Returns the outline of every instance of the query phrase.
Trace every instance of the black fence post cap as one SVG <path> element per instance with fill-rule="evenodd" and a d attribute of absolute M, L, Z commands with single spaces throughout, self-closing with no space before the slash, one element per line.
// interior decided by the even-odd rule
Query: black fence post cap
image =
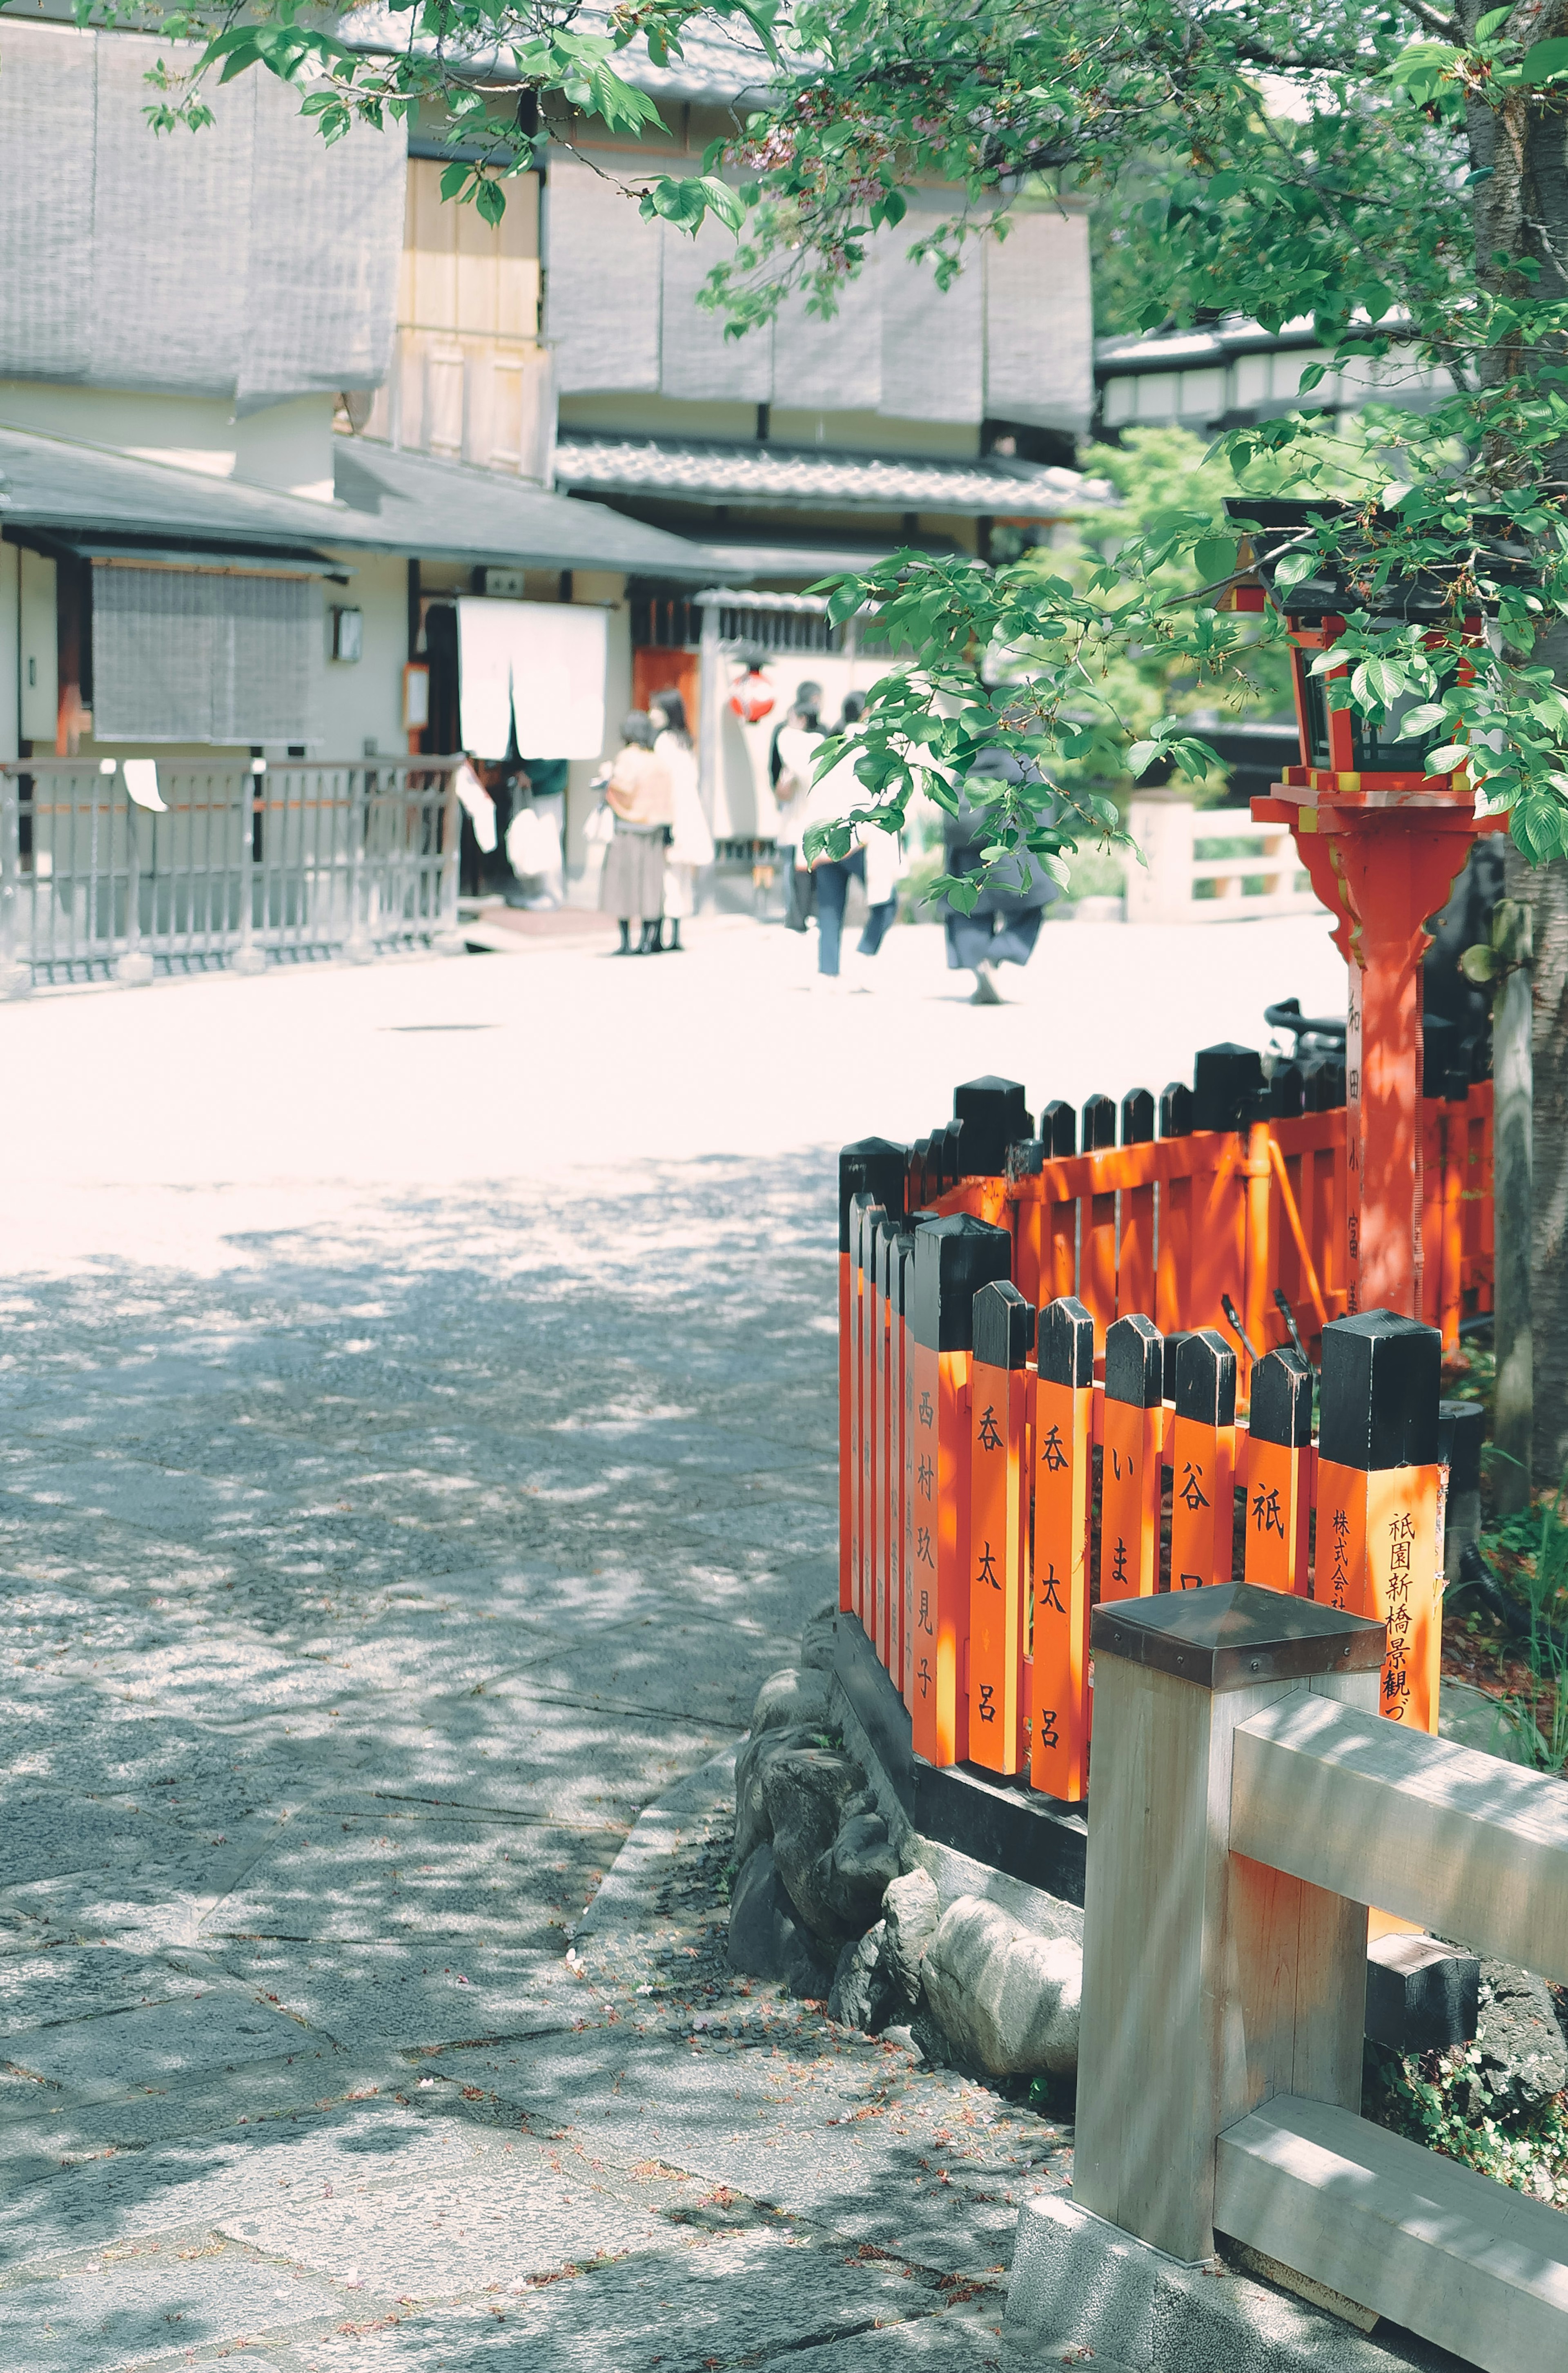
<path fill-rule="evenodd" d="M 1198 1051 L 1195 1058 L 1192 1127 L 1197 1130 L 1230 1131 L 1239 1125 L 1245 1099 L 1263 1087 L 1261 1058 L 1257 1050 L 1231 1042 L 1223 1042 Z"/>
<path fill-rule="evenodd" d="M 1437 1464 L 1441 1354 L 1440 1331 L 1417 1320 L 1383 1309 L 1335 1319 L 1323 1328 L 1318 1450 L 1322 1459 L 1365 1472 Z"/>
<path fill-rule="evenodd" d="M 1249 1432 L 1253 1441 L 1290 1448 L 1306 1447 L 1311 1441 L 1314 1374 L 1308 1362 L 1292 1347 L 1270 1351 L 1253 1366 L 1250 1382 Z"/>
<path fill-rule="evenodd" d="M 868 1193 L 874 1200 L 898 1211 L 903 1209 L 905 1174 L 911 1149 L 878 1137 L 870 1137 L 842 1147 L 839 1159 L 839 1241 L 841 1254 L 850 1251 L 850 1208 L 856 1193 Z"/>
<path fill-rule="evenodd" d="M 1032 1124 L 1027 1108 L 1024 1084 L 987 1074 L 957 1086 L 954 1093 L 954 1119 L 962 1127 L 958 1148 L 959 1175 L 967 1176 L 993 1176 L 1004 1175 L 1008 1143 L 1030 1136 Z"/>
<path fill-rule="evenodd" d="M 992 1367 L 1012 1370 L 1023 1368 L 1035 1342 L 1035 1308 L 1007 1279 L 988 1281 L 974 1295 L 972 1315 L 974 1360 Z"/>
<path fill-rule="evenodd" d="M 1058 1297 L 1040 1310 L 1037 1331 L 1037 1371 L 1040 1380 L 1075 1389 L 1089 1387 L 1093 1382 L 1094 1360 L 1094 1323 L 1090 1312 L 1075 1296 Z"/>
<path fill-rule="evenodd" d="M 1123 1146 L 1154 1141 L 1156 1133 L 1156 1107 L 1153 1093 L 1145 1089 L 1132 1089 L 1122 1096 L 1121 1110 L 1121 1139 Z"/>
<path fill-rule="evenodd" d="M 1142 1314 L 1132 1314 L 1114 1322 L 1106 1333 L 1105 1388 L 1107 1398 L 1145 1409 L 1159 1408 L 1164 1397 L 1164 1362 L 1162 1338 L 1154 1323 Z"/>
<path fill-rule="evenodd" d="M 913 1330 L 917 1344 L 935 1351 L 970 1351 L 972 1348 L 973 1301 L 981 1285 L 1011 1277 L 1012 1233 L 967 1213 L 954 1213 L 924 1222 L 916 1229 Z"/>
<path fill-rule="evenodd" d="M 1082 1146 L 1084 1151 L 1114 1148 L 1116 1141 L 1117 1110 L 1112 1097 L 1098 1092 L 1086 1100 L 1083 1108 L 1083 1127 Z"/>
<path fill-rule="evenodd" d="M 1074 1106 L 1062 1099 L 1054 1099 L 1046 1105 L 1041 1114 L 1040 1133 L 1052 1158 L 1071 1158 L 1077 1151 L 1077 1116 Z"/>
<path fill-rule="evenodd" d="M 1240 1582 L 1100 1605 L 1092 1613 L 1091 1654 L 1123 1660 L 1174 1676 L 1217 1694 L 1272 1680 L 1308 1678 L 1325 1674 L 1379 1671 L 1385 1655 L 1386 1625 L 1322 1604 Z"/>
<path fill-rule="evenodd" d="M 1188 1333 L 1181 1344 L 1177 1359 L 1174 1400 L 1177 1416 L 1218 1428 L 1235 1422 L 1237 1368 L 1236 1354 L 1217 1330 L 1207 1328 Z"/>
<path fill-rule="evenodd" d="M 1439 1462 L 1449 1465 L 1449 1496 L 1479 1490 L 1481 1476 L 1481 1454 L 1484 1427 L 1484 1411 L 1479 1402 L 1450 1398 L 1440 1401 L 1438 1414 Z"/>
<path fill-rule="evenodd" d="M 1158 1123 L 1161 1140 L 1183 1137 L 1191 1133 L 1194 1126 L 1192 1092 L 1184 1082 L 1172 1081 L 1160 1093 Z"/>

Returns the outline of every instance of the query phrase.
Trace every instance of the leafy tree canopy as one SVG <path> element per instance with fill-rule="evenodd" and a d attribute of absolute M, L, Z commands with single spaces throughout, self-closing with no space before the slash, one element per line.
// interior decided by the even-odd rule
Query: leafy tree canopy
<path fill-rule="evenodd" d="M 1434 409 L 1371 409 L 1353 441 L 1326 434 L 1306 372 L 1301 413 L 1223 436 L 1211 459 L 1237 499 L 1221 534 L 1213 500 L 1177 501 L 1141 519 L 1085 572 L 1031 556 L 996 572 L 911 552 L 831 590 L 838 616 L 869 606 L 898 660 L 870 702 L 856 764 L 880 821 L 895 824 L 918 782 L 947 802 L 981 749 L 1002 742 L 1051 777 L 1084 779 L 1083 761 L 1132 723 L 1132 771 L 1161 753 L 1195 776 L 1214 761 L 1177 702 L 1152 721 L 1108 708 L 1103 687 L 1156 651 L 1164 673 L 1215 697 L 1277 664 L 1282 629 L 1216 610 L 1251 497 L 1286 486 L 1325 504 L 1305 532 L 1256 537 L 1284 587 L 1340 560 L 1359 588 L 1328 695 L 1432 751 L 1432 771 L 1459 767 L 1533 860 L 1568 853 L 1568 0 L 1447 10 L 1434 0 L 1065 0 L 1051 10 L 1018 0 L 798 0 L 784 35 L 768 0 L 630 0 L 596 15 L 549 0 L 391 0 L 385 42 L 366 49 L 348 13 L 296 6 L 158 8 L 133 18 L 206 44 L 195 78 L 166 77 L 154 123 L 201 122 L 204 80 L 261 65 L 298 82 L 327 138 L 440 99 L 472 160 L 448 169 L 447 193 L 498 215 L 507 179 L 583 117 L 620 134 L 645 131 L 656 109 L 623 69 L 633 43 L 662 64 L 715 22 L 756 45 L 761 97 L 692 176 L 651 172 L 636 193 L 644 208 L 692 228 L 716 210 L 738 233 L 708 293 L 738 335 L 768 318 L 791 288 L 830 313 L 854 278 L 874 232 L 900 226 L 916 184 L 950 186 L 953 211 L 914 244 L 942 282 L 962 270 L 976 237 L 1005 235 L 1010 205 L 1091 196 L 1119 322 L 1139 327 L 1236 311 L 1274 327 L 1304 315 L 1348 366 L 1396 357 L 1445 371 L 1454 392 Z M 1114 826 L 1104 795 L 1062 779 L 1067 803 L 993 780 L 970 785 L 991 805 L 995 849 L 1057 866 L 1078 833 Z M 1417 572 L 1441 593 L 1438 622 L 1400 618 L 1390 590 Z"/>

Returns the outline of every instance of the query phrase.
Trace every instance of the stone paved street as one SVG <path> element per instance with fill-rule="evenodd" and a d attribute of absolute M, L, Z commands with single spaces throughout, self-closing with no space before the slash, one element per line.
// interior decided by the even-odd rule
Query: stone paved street
<path fill-rule="evenodd" d="M 803 994 L 810 951 L 776 929 L 714 922 L 679 961 L 632 966 L 575 948 L 50 994 L 1 1011 L 1 1487 L 7 1689 L 0 1888 L 0 2366 L 41 2373 L 233 2361 L 282 2373 L 502 2373 L 807 2361 L 830 2373 L 1001 2362 L 1002 2284 L 1018 2198 L 1063 2172 L 1063 2129 L 729 1977 L 721 1948 L 731 1759 L 756 1692 L 835 1584 L 832 1153 L 846 1137 L 935 1126 L 958 1078 L 999 1070 L 1042 1097 L 1164 1083 L 1212 1038 L 1260 1039 L 1267 999 L 1334 1011 L 1343 977 L 1321 924 L 1156 931 L 1052 927 L 1007 1008 L 971 1011 L 932 930 L 895 932 L 865 997 Z"/>

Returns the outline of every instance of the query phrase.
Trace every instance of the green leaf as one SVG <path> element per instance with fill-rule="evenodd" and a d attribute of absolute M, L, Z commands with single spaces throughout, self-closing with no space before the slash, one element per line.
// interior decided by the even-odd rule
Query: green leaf
<path fill-rule="evenodd" d="M 1483 944 L 1477 944 L 1466 949 L 1459 957 L 1458 967 L 1465 977 L 1476 986 L 1483 986 L 1494 979 L 1498 970 L 1498 961 L 1493 949 Z"/>
<path fill-rule="evenodd" d="M 480 181 L 476 193 L 475 202 L 478 212 L 482 219 L 494 227 L 501 221 L 505 210 L 505 195 L 500 185 L 495 180 L 487 177 Z"/>
<path fill-rule="evenodd" d="M 1466 763 L 1472 754 L 1468 745 L 1449 744 L 1431 753 L 1423 762 L 1428 775 L 1447 774 Z"/>
<path fill-rule="evenodd" d="M 1521 84 L 1527 87 L 1538 86 L 1568 70 L 1568 39 L 1555 38 L 1535 44 L 1527 51 L 1520 65 L 1519 76 Z"/>
<path fill-rule="evenodd" d="M 1229 577 L 1237 568 L 1237 544 L 1232 537 L 1213 536 L 1201 539 L 1195 546 L 1193 555 L 1201 581 L 1207 583 Z"/>
<path fill-rule="evenodd" d="M 1136 781 L 1154 761 L 1164 754 L 1162 744 L 1156 740 L 1141 740 L 1134 742 L 1127 752 L 1125 761 L 1127 771 Z"/>
<path fill-rule="evenodd" d="M 1318 564 L 1316 555 L 1310 552 L 1292 551 L 1284 554 L 1274 567 L 1274 584 L 1282 590 L 1287 590 L 1312 576 Z"/>
<path fill-rule="evenodd" d="M 1480 18 L 1475 28 L 1474 37 L 1477 41 L 1485 41 L 1506 22 L 1513 12 L 1511 6 L 1504 6 L 1489 11 Z"/>

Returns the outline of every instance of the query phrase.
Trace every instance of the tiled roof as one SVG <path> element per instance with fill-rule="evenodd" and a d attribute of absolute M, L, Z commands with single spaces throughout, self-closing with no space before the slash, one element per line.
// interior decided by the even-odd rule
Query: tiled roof
<path fill-rule="evenodd" d="M 656 496 L 698 503 L 745 503 L 756 506 L 1049 518 L 1069 515 L 1106 500 L 1109 489 L 1074 471 L 999 459 L 957 462 L 762 443 L 741 444 L 566 433 L 560 435 L 556 449 L 556 483 L 581 493 Z"/>

